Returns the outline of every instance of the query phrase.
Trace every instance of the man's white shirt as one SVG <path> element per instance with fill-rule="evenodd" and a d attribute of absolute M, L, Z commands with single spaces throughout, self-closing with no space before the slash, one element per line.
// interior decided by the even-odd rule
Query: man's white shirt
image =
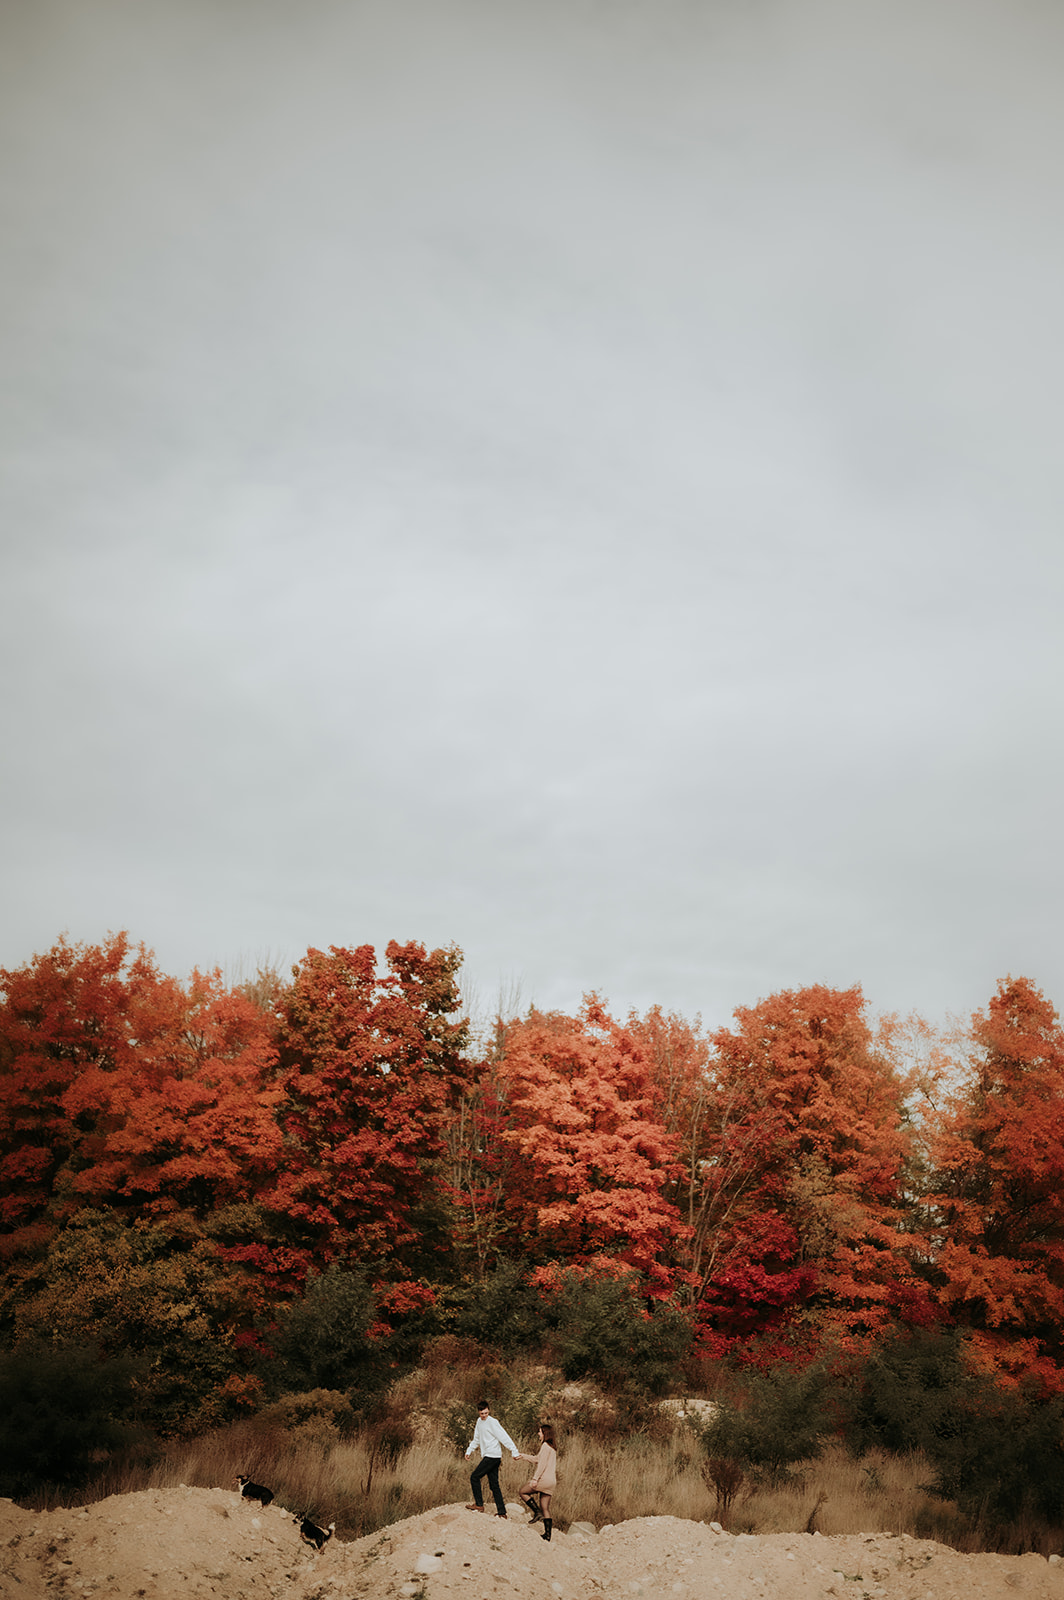
<path fill-rule="evenodd" d="M 478 1418 L 472 1440 L 465 1454 L 467 1459 L 478 1446 L 482 1456 L 501 1458 L 503 1445 L 509 1448 L 515 1460 L 519 1457 L 520 1452 L 503 1426 L 497 1419 L 490 1415 L 486 1418 Z"/>

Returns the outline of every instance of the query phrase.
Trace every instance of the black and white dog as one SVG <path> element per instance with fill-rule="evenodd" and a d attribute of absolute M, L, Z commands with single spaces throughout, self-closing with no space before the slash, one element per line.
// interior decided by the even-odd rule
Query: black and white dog
<path fill-rule="evenodd" d="M 241 1497 L 250 1501 L 258 1501 L 264 1506 L 270 1505 L 274 1497 L 273 1492 L 264 1486 L 253 1482 L 247 1475 L 238 1475 L 236 1480 L 240 1488 Z"/>
<path fill-rule="evenodd" d="M 302 1541 L 320 1551 L 332 1536 L 335 1530 L 335 1523 L 330 1523 L 327 1529 L 323 1529 L 315 1524 L 307 1514 L 295 1514 L 294 1519 L 299 1525 L 300 1535 Z"/>

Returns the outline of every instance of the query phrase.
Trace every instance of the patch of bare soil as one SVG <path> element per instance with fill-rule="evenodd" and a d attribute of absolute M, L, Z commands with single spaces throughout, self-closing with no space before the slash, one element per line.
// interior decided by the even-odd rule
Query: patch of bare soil
<path fill-rule="evenodd" d="M 353 1542 L 332 1539 L 319 1554 L 301 1543 L 293 1515 L 275 1504 L 264 1508 L 241 1501 L 235 1490 L 183 1488 L 119 1496 L 79 1509 L 37 1514 L 0 1500 L 0 1596 L 5 1600 L 96 1597 L 100 1600 L 461 1600 L 772 1600 L 833 1596 L 846 1600 L 884 1596 L 907 1600 L 988 1600 L 1023 1595 L 1064 1600 L 1064 1562 L 1035 1556 L 962 1555 L 934 1543 L 887 1535 L 825 1537 L 817 1534 L 731 1535 L 705 1524 L 664 1517 L 641 1518 L 597 1532 L 581 1523 L 545 1542 L 514 1505 L 507 1520 L 447 1505 Z"/>

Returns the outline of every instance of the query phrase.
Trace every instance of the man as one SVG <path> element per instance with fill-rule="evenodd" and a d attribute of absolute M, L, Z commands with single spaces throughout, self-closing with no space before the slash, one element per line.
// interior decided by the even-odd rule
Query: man
<path fill-rule="evenodd" d="M 498 1516 L 506 1519 L 507 1513 L 499 1482 L 503 1444 L 510 1449 L 515 1460 L 519 1459 L 520 1452 L 500 1422 L 491 1416 L 489 1404 L 485 1399 L 478 1403 L 478 1418 L 473 1437 L 465 1453 L 466 1460 L 479 1447 L 481 1458 L 470 1479 L 474 1501 L 465 1508 L 483 1513 L 482 1480 L 486 1475 Z"/>

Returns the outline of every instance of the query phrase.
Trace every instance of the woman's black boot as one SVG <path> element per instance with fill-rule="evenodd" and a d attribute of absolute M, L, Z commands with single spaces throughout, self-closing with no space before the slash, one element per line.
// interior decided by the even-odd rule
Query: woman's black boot
<path fill-rule="evenodd" d="M 542 1537 L 546 1542 L 551 1542 L 552 1522 L 552 1518 L 544 1518 L 544 1530 Z"/>

